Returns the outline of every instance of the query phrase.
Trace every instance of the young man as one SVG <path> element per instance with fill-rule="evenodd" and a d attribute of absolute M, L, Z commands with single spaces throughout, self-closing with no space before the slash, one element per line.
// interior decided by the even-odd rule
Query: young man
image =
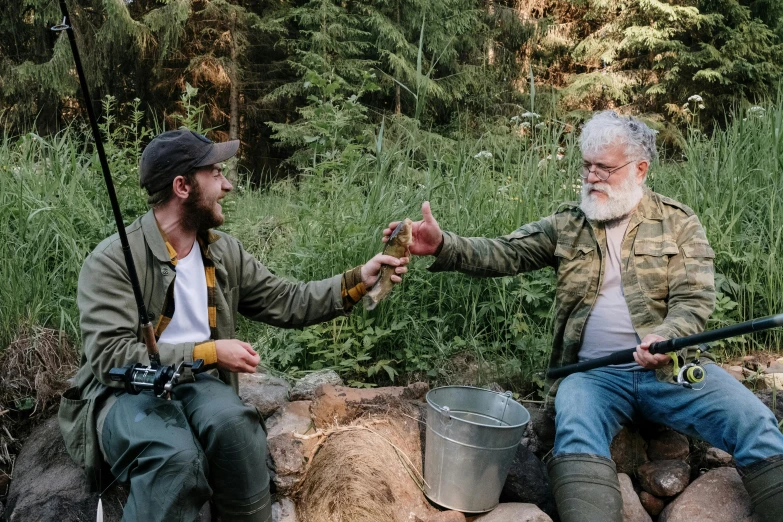
<path fill-rule="evenodd" d="M 65 394 L 60 410 L 60 423 L 70 455 L 86 468 L 90 480 L 95 484 L 102 456 L 116 477 L 130 484 L 130 493 L 123 515 L 123 521 L 194 521 L 202 504 L 211 499 L 218 521 L 271 521 L 265 434 L 256 410 L 243 404 L 237 395 L 238 372 L 255 373 L 260 358 L 247 342 L 234 338 L 237 312 L 252 319 L 287 328 L 301 327 L 347 314 L 377 278 L 381 264 L 397 266 L 391 280 L 398 283 L 408 261 L 378 254 L 365 264 L 329 279 L 294 285 L 273 275 L 231 236 L 211 229 L 224 223 L 221 201 L 233 186 L 223 175 L 221 163 L 236 154 L 238 141 L 217 144 L 190 130 L 175 130 L 158 135 L 145 149 L 140 164 L 140 184 L 147 190 L 152 209 L 126 229 L 145 302 L 152 318 L 162 365 L 171 365 L 202 358 L 210 370 L 176 386 L 171 401 L 158 398 L 151 393 L 129 394 L 109 378 L 110 369 L 148 360 L 128 273 L 117 233 L 99 244 L 84 262 L 78 285 L 78 302 L 83 340 L 83 353 L 75 387 Z"/>
<path fill-rule="evenodd" d="M 697 217 L 689 207 L 649 190 L 644 182 L 656 150 L 654 132 L 638 120 L 607 111 L 597 114 L 585 125 L 580 140 L 583 159 L 581 204 L 563 203 L 554 214 L 497 239 L 463 238 L 441 230 L 425 201 L 422 208 L 423 220 L 413 224 L 412 255 L 437 255 L 431 271 L 455 270 L 477 276 L 507 276 L 552 265 L 557 273 L 554 343 L 550 364 L 558 367 L 602 356 L 636 345 L 635 362 L 572 374 L 551 388 L 550 395 L 555 393 L 556 429 L 554 456 L 547 466 L 562 522 L 621 522 L 622 500 L 614 464 L 610 458 L 609 445 L 622 426 L 640 415 L 733 453 L 761 522 L 780 521 L 783 502 L 783 439 L 773 415 L 751 392 L 715 364 L 707 364 L 703 389 L 687 389 L 674 383 L 670 356 L 649 354 L 649 346 L 654 342 L 701 332 L 714 307 L 713 253 Z M 685 361 L 694 359 L 693 348 L 680 352 Z"/>

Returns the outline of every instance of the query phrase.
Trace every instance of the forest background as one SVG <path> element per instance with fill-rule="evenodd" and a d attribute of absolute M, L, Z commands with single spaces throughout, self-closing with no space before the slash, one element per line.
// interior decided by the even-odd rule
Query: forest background
<path fill-rule="evenodd" d="M 324 278 L 356 265 L 381 249 L 380 232 L 387 222 L 407 216 L 418 220 L 422 200 L 429 200 L 443 228 L 465 235 L 498 236 L 550 213 L 562 201 L 578 199 L 580 155 L 576 143 L 580 125 L 593 111 L 610 108 L 640 117 L 658 131 L 660 156 L 647 183 L 655 190 L 686 203 L 698 213 L 716 253 L 717 306 L 709 328 L 783 311 L 783 100 L 780 83 L 783 60 L 783 3 L 776 0 L 509 0 L 284 0 L 280 1 L 86 0 L 68 3 L 125 219 L 128 223 L 146 211 L 146 200 L 138 184 L 138 160 L 145 144 L 157 132 L 185 125 L 218 140 L 241 139 L 240 156 L 227 170 L 236 188 L 226 204 L 226 229 L 277 274 L 295 281 Z M 0 288 L 0 375 L 10 392 L 0 398 L 0 410 L 28 411 L 45 407 L 40 390 L 47 373 L 73 371 L 80 344 L 75 294 L 79 268 L 92 247 L 115 230 L 66 36 L 48 30 L 61 20 L 56 0 L 4 1 L 0 23 Z M 423 378 L 434 383 L 496 383 L 529 397 L 540 390 L 551 342 L 554 277 L 551 269 L 516 277 L 484 279 L 426 272 L 430 259 L 416 259 L 402 285 L 373 313 L 358 308 L 351 316 L 301 330 L 283 330 L 241 321 L 238 336 L 252 343 L 268 368 L 292 376 L 332 367 L 353 385 L 368 386 Z M 714 349 L 723 357 L 781 347 L 780 331 L 718 343 Z M 54 359 L 40 355 L 45 344 Z"/>

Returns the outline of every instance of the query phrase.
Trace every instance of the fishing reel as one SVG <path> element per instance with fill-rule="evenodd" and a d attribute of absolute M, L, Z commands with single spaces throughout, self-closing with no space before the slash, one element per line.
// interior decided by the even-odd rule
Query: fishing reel
<path fill-rule="evenodd" d="M 151 390 L 156 396 L 161 397 L 171 392 L 181 377 L 183 368 L 190 368 L 191 373 L 196 374 L 206 370 L 203 359 L 198 359 L 190 363 L 182 361 L 177 367 L 154 364 L 147 366 L 137 363 L 111 369 L 109 374 L 112 381 L 124 383 L 125 392 L 134 395 L 146 390 Z"/>
<path fill-rule="evenodd" d="M 703 388 L 704 384 L 698 387 L 694 386 L 704 382 L 706 373 L 700 361 L 699 357 L 702 351 L 701 349 L 697 349 L 695 359 L 691 362 L 680 366 L 679 361 L 679 356 L 674 352 L 667 353 L 672 359 L 674 367 L 675 383 L 690 389 L 699 390 Z"/>

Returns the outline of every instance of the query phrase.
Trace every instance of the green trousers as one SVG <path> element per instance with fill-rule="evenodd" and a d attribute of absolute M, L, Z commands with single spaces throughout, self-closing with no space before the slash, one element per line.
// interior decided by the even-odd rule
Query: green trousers
<path fill-rule="evenodd" d="M 232 388 L 218 379 L 202 374 L 193 382 L 177 385 L 172 400 L 160 399 L 147 392 L 136 395 L 121 393 L 107 414 L 102 433 L 103 451 L 114 476 L 130 485 L 129 497 L 123 513 L 123 522 L 147 521 L 192 522 L 205 502 L 211 499 L 218 520 L 257 522 L 271 522 L 271 505 L 269 493 L 269 476 L 266 466 L 266 439 L 257 410 L 243 404 Z"/>

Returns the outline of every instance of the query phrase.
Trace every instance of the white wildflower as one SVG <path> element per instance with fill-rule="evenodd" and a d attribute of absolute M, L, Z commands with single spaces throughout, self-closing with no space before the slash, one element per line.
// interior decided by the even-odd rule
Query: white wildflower
<path fill-rule="evenodd" d="M 481 151 L 475 155 L 473 159 L 490 159 L 494 156 L 491 155 L 493 154 L 488 151 Z"/>
<path fill-rule="evenodd" d="M 541 159 L 538 163 L 538 167 L 541 167 L 546 166 L 547 162 L 547 159 L 545 158 L 543 159 Z"/>
<path fill-rule="evenodd" d="M 749 108 L 747 112 L 748 114 L 749 115 L 759 117 L 763 117 L 765 113 L 765 109 L 762 107 L 758 106 L 754 106 Z"/>
<path fill-rule="evenodd" d="M 705 107 L 705 105 L 701 104 L 699 104 L 698 107 L 700 109 L 704 109 Z"/>
<path fill-rule="evenodd" d="M 692 102 L 702 103 L 703 101 L 702 97 L 698 95 L 693 95 L 688 98 L 688 102 L 694 101 Z"/>
<path fill-rule="evenodd" d="M 520 117 L 518 116 L 513 116 L 510 120 L 511 123 L 518 124 L 520 123 Z"/>
<path fill-rule="evenodd" d="M 543 129 L 546 128 L 546 124 L 542 122 L 536 125 L 535 128 L 539 129 Z"/>
<path fill-rule="evenodd" d="M 522 122 L 520 125 L 521 128 L 529 128 L 530 126 L 530 122 Z"/>
<path fill-rule="evenodd" d="M 540 115 L 536 113 L 528 111 L 527 111 L 520 116 L 522 118 L 532 119 L 536 119 L 540 118 Z"/>

